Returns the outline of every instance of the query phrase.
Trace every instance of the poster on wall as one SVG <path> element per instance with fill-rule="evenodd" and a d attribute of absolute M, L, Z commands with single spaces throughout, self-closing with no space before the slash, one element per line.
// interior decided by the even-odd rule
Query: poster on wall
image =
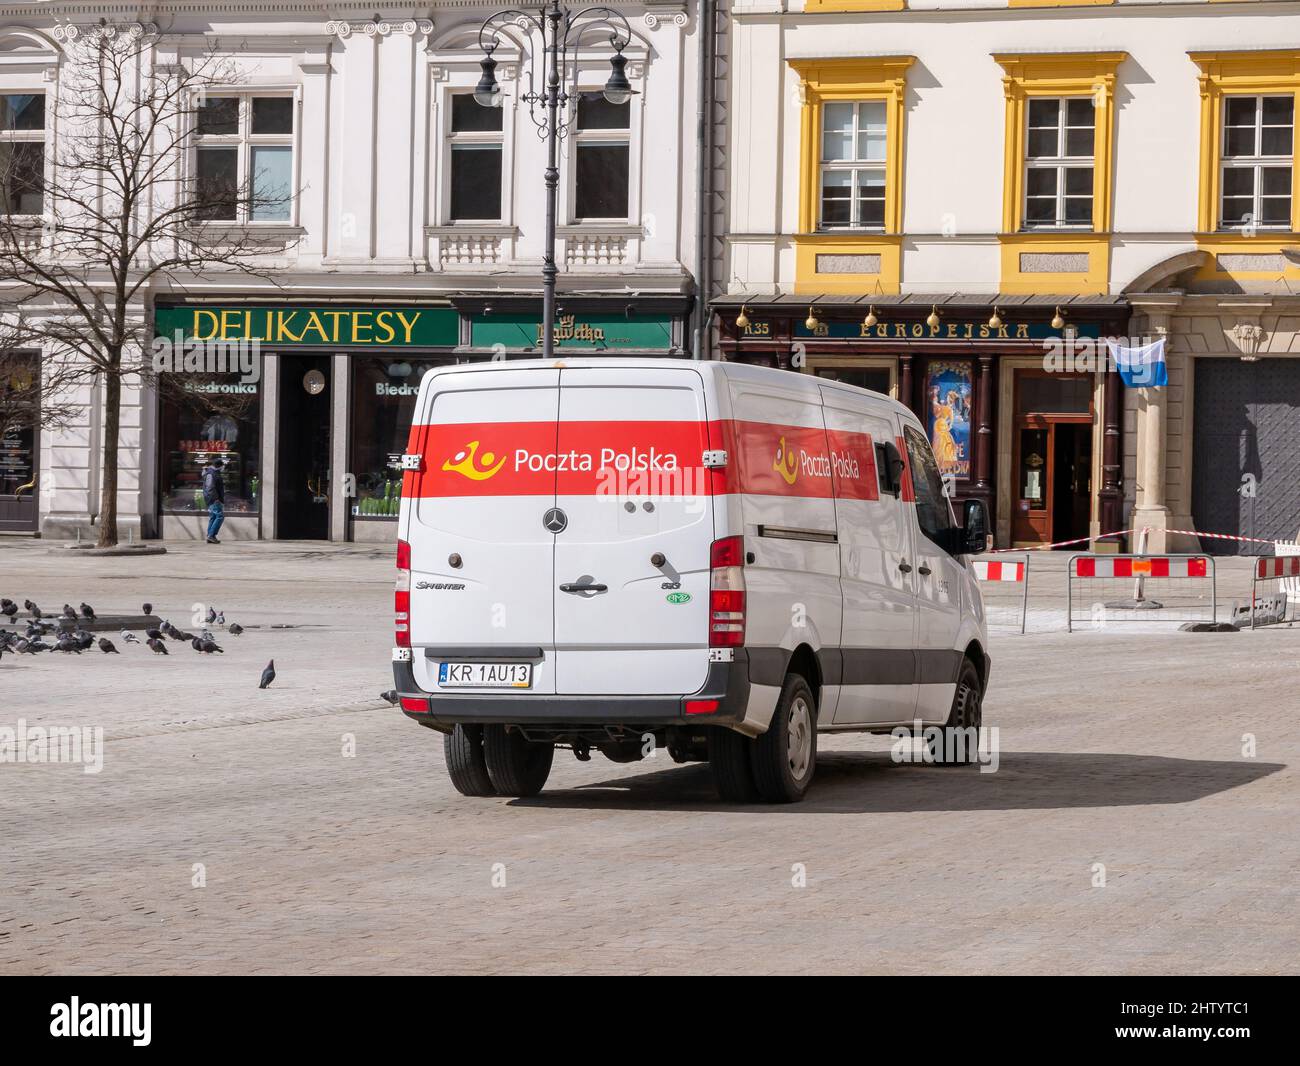
<path fill-rule="evenodd" d="M 927 376 L 927 426 L 929 438 L 942 475 L 958 479 L 970 478 L 972 370 L 970 362 L 930 362 Z"/>

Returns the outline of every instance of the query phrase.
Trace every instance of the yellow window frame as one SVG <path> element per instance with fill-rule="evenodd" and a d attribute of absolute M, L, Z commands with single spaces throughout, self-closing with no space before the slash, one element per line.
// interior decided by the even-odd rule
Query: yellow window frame
<path fill-rule="evenodd" d="M 1201 140 L 1197 227 L 1201 234 L 1240 239 L 1243 235 L 1234 230 L 1220 228 L 1223 102 L 1225 97 L 1236 95 L 1291 95 L 1296 98 L 1296 113 L 1300 116 L 1300 49 L 1250 52 L 1191 52 L 1188 57 L 1200 68 L 1199 84 L 1201 103 Z M 1296 139 L 1293 131 L 1291 232 L 1300 231 L 1300 161 L 1296 157 Z M 1285 230 L 1259 230 L 1259 236 L 1265 240 L 1283 235 Z"/>

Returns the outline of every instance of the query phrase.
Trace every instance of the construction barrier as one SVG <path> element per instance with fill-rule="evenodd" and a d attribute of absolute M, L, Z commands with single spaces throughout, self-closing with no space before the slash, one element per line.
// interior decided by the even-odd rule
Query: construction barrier
<path fill-rule="evenodd" d="M 1067 629 L 1073 632 L 1076 604 L 1085 604 L 1088 612 L 1086 619 L 1095 627 L 1118 621 L 1217 622 L 1217 606 L 1214 558 L 1207 555 L 1155 555 L 1143 554 L 1119 555 L 1084 553 L 1071 556 L 1067 565 Z"/>
<path fill-rule="evenodd" d="M 1233 622 L 1240 627 L 1248 621 L 1251 629 L 1266 625 L 1282 624 L 1289 621 L 1290 607 L 1295 601 L 1294 591 L 1300 584 L 1300 554 L 1294 555 L 1287 554 L 1274 557 L 1257 558 L 1252 576 L 1251 601 L 1247 608 L 1234 605 Z M 1258 585 L 1267 581 L 1277 581 L 1274 595 L 1260 595 Z"/>
<path fill-rule="evenodd" d="M 1020 585 L 1019 632 L 1024 634 L 1026 625 L 1028 594 L 1029 559 L 1027 553 L 1025 558 L 1019 561 L 1007 560 L 979 559 L 973 560 L 973 570 L 976 577 L 980 582 L 996 584 L 1011 583 Z M 1001 604 L 989 604 L 989 595 L 985 594 L 986 618 L 990 624 L 1009 624 L 994 621 L 991 608 Z"/>

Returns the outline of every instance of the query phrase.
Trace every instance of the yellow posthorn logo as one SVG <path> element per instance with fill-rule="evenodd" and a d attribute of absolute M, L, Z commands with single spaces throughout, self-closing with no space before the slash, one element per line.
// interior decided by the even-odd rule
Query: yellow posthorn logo
<path fill-rule="evenodd" d="M 789 452 L 787 448 L 784 436 L 781 436 L 776 454 L 773 468 L 788 485 L 794 485 L 798 476 L 798 456 Z"/>
<path fill-rule="evenodd" d="M 493 452 L 487 450 L 482 457 L 482 467 L 478 466 L 477 450 L 480 442 L 476 440 L 470 442 L 450 459 L 444 462 L 441 470 L 456 472 L 472 480 L 484 481 L 492 477 L 499 471 L 506 461 L 504 456 L 493 465 L 496 458 Z"/>

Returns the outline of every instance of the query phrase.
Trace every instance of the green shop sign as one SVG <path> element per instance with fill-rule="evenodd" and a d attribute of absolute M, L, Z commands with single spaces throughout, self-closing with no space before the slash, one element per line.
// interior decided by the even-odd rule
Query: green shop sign
<path fill-rule="evenodd" d="M 672 346 L 672 319 L 668 317 L 635 315 L 583 315 L 565 314 L 558 316 L 555 327 L 555 343 L 557 348 L 569 350 L 669 350 Z M 476 348 L 490 348 L 501 345 L 508 349 L 540 348 L 542 344 L 542 325 L 539 317 L 509 314 L 494 314 L 490 316 L 475 316 L 471 322 L 471 345 Z"/>
<path fill-rule="evenodd" d="M 333 306 L 295 307 L 187 305 L 155 308 L 155 335 L 205 341 L 230 341 L 253 340 L 270 345 L 339 346 L 374 348 L 455 347 L 459 340 L 459 313 L 450 307 Z"/>

